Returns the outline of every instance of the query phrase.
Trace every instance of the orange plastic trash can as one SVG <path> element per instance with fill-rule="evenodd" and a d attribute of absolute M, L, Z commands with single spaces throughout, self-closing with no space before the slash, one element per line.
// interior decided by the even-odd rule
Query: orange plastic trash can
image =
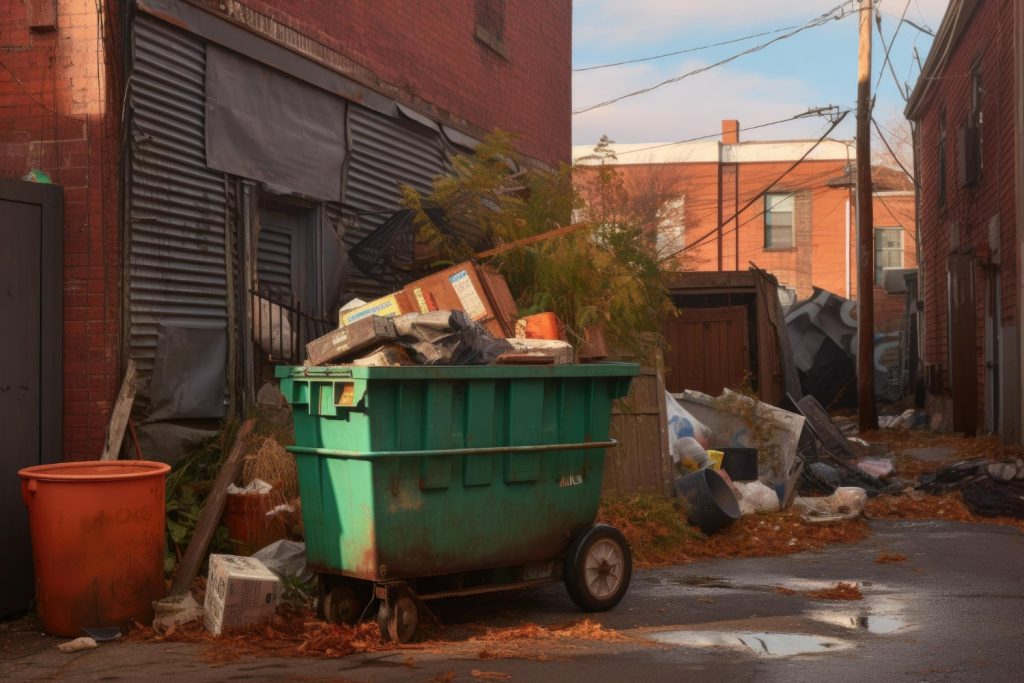
<path fill-rule="evenodd" d="M 145 461 L 89 461 L 34 466 L 20 470 L 22 497 L 28 508 L 35 569 L 37 610 L 44 629 L 55 636 L 80 636 L 82 627 L 127 626 L 133 619 L 148 624 L 153 618 L 152 602 L 165 594 L 163 570 L 165 539 L 165 480 L 170 467 L 164 463 Z"/>

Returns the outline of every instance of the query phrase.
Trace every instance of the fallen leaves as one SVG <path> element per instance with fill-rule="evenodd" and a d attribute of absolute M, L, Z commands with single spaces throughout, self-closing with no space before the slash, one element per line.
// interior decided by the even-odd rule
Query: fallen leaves
<path fill-rule="evenodd" d="M 778 594 L 790 596 L 802 596 L 810 599 L 826 601 L 833 600 L 863 600 L 863 595 L 856 583 L 838 582 L 834 586 L 822 589 L 808 590 L 801 591 L 781 586 L 774 587 L 774 592 Z"/>
<path fill-rule="evenodd" d="M 894 496 L 880 496 L 868 501 L 865 512 L 870 517 L 875 519 L 926 520 L 939 520 L 1012 526 L 1024 531 L 1024 520 L 1001 517 L 992 518 L 974 515 L 964 503 L 960 491 L 937 495 L 912 492 L 907 494 Z"/>
<path fill-rule="evenodd" d="M 671 500 L 655 494 L 611 497 L 603 502 L 598 517 L 622 531 L 630 543 L 635 565 L 639 567 L 654 567 L 716 558 L 777 556 L 817 549 L 839 543 L 856 543 L 871 535 L 867 524 L 861 520 L 851 520 L 830 524 L 807 524 L 794 511 L 744 516 L 727 528 L 707 537 L 685 524 L 684 514 L 676 510 Z"/>
<path fill-rule="evenodd" d="M 513 678 L 510 674 L 494 671 L 484 671 L 476 669 L 473 669 L 470 674 L 475 678 L 483 680 L 507 680 Z"/>
<path fill-rule="evenodd" d="M 863 599 L 863 595 L 857 583 L 839 582 L 834 586 L 829 588 L 802 592 L 807 597 L 814 600 L 829 601 L 858 601 Z"/>
<path fill-rule="evenodd" d="M 905 555 L 894 553 L 883 552 L 878 555 L 875 561 L 878 564 L 892 564 L 904 562 L 908 559 Z"/>
<path fill-rule="evenodd" d="M 310 611 L 282 607 L 270 623 L 216 637 L 207 632 L 200 622 L 194 622 L 169 629 L 162 633 L 137 624 L 129 631 L 129 640 L 137 642 L 183 642 L 207 645 L 203 658 L 212 663 L 234 661 L 243 657 L 274 656 L 287 657 L 291 656 L 336 658 L 358 653 L 386 649 L 376 623 L 366 622 L 353 627 L 331 624 L 317 619 Z"/>

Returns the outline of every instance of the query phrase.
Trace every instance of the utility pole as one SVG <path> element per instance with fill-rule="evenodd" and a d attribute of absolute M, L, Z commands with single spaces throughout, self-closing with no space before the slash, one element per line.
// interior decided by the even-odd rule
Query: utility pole
<path fill-rule="evenodd" d="M 874 318 L 873 295 L 874 278 L 873 191 L 871 167 L 870 121 L 871 117 L 871 57 L 873 0 L 860 0 L 858 87 L 856 139 L 857 175 L 857 199 L 856 203 L 858 283 L 858 351 L 857 362 L 859 425 L 861 431 L 878 428 L 874 386 Z"/>

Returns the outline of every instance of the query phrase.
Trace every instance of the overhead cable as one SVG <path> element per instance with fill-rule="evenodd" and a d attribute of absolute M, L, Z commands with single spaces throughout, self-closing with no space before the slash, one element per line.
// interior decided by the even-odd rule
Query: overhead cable
<path fill-rule="evenodd" d="M 647 87 L 598 103 L 574 110 L 571 114 L 576 115 L 584 113 L 613 104 L 628 98 L 648 93 L 665 85 L 672 84 L 722 65 L 729 63 L 741 57 L 760 51 L 777 42 L 796 35 L 805 30 L 823 25 L 832 20 L 841 20 L 852 13 L 846 10 L 851 3 L 846 2 L 821 15 L 815 19 L 793 30 L 778 36 L 770 40 L 747 49 L 717 62 L 707 65 Z"/>

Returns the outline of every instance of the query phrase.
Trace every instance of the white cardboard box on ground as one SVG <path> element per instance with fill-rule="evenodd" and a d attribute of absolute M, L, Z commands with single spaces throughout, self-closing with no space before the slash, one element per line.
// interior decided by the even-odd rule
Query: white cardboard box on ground
<path fill-rule="evenodd" d="M 204 627 L 214 635 L 221 635 L 224 631 L 258 624 L 271 620 L 275 612 L 280 589 L 280 580 L 259 561 L 249 557 L 213 554 L 209 560 L 209 569 L 204 608 Z"/>

